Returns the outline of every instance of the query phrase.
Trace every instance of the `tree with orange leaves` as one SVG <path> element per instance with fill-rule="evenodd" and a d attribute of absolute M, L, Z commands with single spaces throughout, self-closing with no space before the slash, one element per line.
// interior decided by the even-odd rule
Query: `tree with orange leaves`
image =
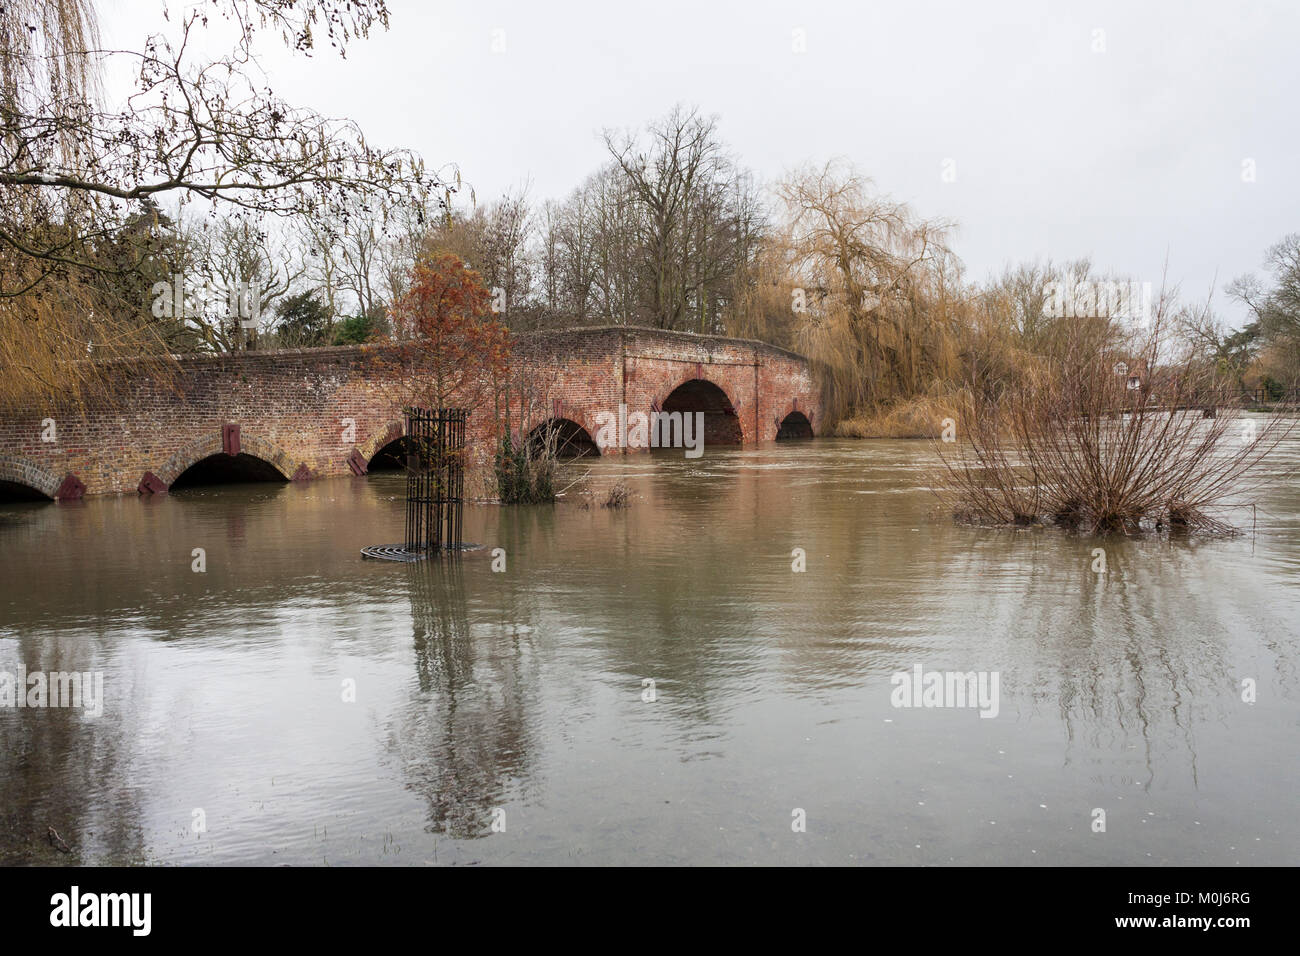
<path fill-rule="evenodd" d="M 401 404 L 434 409 L 449 407 L 476 409 L 496 390 L 509 365 L 509 333 L 492 315 L 490 294 L 477 274 L 455 255 L 443 253 L 422 258 L 414 265 L 408 290 L 390 309 L 394 343 L 379 360 L 401 390 Z"/>

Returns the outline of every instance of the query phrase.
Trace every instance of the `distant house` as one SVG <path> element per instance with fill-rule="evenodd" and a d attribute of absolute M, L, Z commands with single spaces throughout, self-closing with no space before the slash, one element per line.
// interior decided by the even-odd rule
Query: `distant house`
<path fill-rule="evenodd" d="M 1147 384 L 1148 374 L 1148 364 L 1145 358 L 1134 358 L 1126 360 L 1117 361 L 1113 367 L 1115 374 L 1125 380 L 1126 388 L 1130 390 L 1140 390 Z"/>

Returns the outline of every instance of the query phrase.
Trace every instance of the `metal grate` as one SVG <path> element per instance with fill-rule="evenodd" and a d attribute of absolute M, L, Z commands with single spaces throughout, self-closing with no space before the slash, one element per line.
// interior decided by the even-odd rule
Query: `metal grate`
<path fill-rule="evenodd" d="M 405 548 L 410 554 L 462 549 L 464 475 L 463 462 L 468 414 L 466 409 L 435 409 L 410 408 L 406 410 L 408 444 Z"/>

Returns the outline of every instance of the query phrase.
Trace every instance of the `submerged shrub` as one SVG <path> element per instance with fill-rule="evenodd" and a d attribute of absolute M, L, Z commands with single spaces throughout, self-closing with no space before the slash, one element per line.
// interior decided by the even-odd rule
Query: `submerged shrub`
<path fill-rule="evenodd" d="M 625 483 L 620 481 L 610 488 L 602 504 L 603 508 L 620 509 L 626 507 L 630 501 L 630 492 L 628 487 Z"/>
<path fill-rule="evenodd" d="M 1062 334 L 1060 349 L 995 398 L 978 401 L 958 425 L 958 442 L 935 444 L 943 466 L 938 489 L 958 519 L 975 523 L 1020 526 L 1046 521 L 1092 534 L 1135 534 L 1149 528 L 1179 533 L 1222 533 L 1234 530 L 1214 513 L 1241 502 L 1253 491 L 1260 463 L 1295 427 L 1294 409 L 1280 410 L 1265 420 L 1245 419 L 1241 388 L 1221 383 L 1189 361 L 1157 364 L 1161 353 L 1158 321 L 1138 352 L 1090 320 L 1076 320 L 1076 325 Z"/>
<path fill-rule="evenodd" d="M 524 504 L 552 502 L 556 499 L 555 481 L 557 458 L 554 442 L 545 437 L 540 441 L 515 441 L 508 435 L 501 440 L 494 461 L 494 473 L 497 497 L 505 504 Z"/>

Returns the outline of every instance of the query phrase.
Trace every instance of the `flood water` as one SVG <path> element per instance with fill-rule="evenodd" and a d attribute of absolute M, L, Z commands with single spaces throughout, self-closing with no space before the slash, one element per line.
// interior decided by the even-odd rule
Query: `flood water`
<path fill-rule="evenodd" d="M 624 477 L 634 493 L 626 511 L 583 506 L 575 488 L 555 507 L 467 506 L 466 538 L 485 546 L 456 560 L 408 565 L 362 560 L 359 548 L 402 540 L 404 479 L 394 474 L 293 485 L 248 484 L 198 488 L 159 498 L 0 505 L 0 670 L 103 672 L 103 714 L 68 708 L 0 708 L 0 863 L 330 864 L 1294 864 L 1300 860 L 1296 799 L 1300 733 L 1300 480 L 1271 479 L 1247 535 L 1226 541 L 1106 540 L 1106 574 L 1094 572 L 1096 541 L 1050 529 L 982 530 L 953 524 L 928 489 L 929 448 L 925 442 L 819 441 L 680 455 L 627 456 L 565 466 L 597 491 Z M 998 674 L 997 716 L 969 707 L 893 707 L 891 675 L 921 669 Z M 73 852 L 64 855 L 46 839 L 53 826 Z M 806 571 L 792 571 L 794 548 L 805 551 Z M 494 548 L 504 549 L 505 572 L 492 571 Z M 1255 703 L 1243 702 L 1243 679 L 1255 682 Z"/>

